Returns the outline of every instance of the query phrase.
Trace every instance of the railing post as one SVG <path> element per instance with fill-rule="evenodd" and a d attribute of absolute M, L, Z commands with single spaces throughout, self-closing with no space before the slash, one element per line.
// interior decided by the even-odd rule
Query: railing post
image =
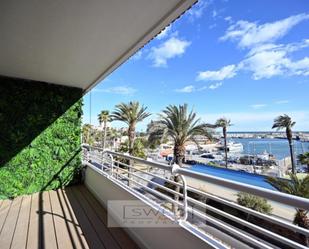
<path fill-rule="evenodd" d="M 133 160 L 129 160 L 129 166 L 131 167 L 128 167 L 128 186 L 131 187 L 131 181 L 130 181 L 132 169 L 134 162 Z"/>
<path fill-rule="evenodd" d="M 185 221 L 187 218 L 188 214 L 187 209 L 188 205 L 187 198 L 187 184 L 186 180 L 184 176 L 178 173 L 180 166 L 174 163 L 171 170 L 172 176 L 176 177 L 180 177 L 181 180 L 183 184 L 183 207 L 184 205 L 183 212 L 183 216 L 180 218 L 177 217 L 178 207 L 178 205 L 177 204 L 173 204 L 174 214 L 176 219 L 179 220 Z M 179 196 L 178 194 L 177 198 L 175 194 L 176 199 L 174 200 L 179 201 Z M 179 189 L 175 188 L 177 189 L 174 191 L 180 192 Z M 177 180 L 176 183 L 178 183 Z"/>
<path fill-rule="evenodd" d="M 104 162 L 104 154 L 108 154 L 106 155 L 110 157 L 110 165 L 109 163 L 110 169 L 110 177 L 113 177 L 113 172 L 114 168 L 113 170 L 114 162 L 113 155 L 109 153 L 107 152 L 109 151 L 102 151 L 102 163 L 101 161 L 102 165 L 102 172 L 104 168 L 103 166 Z"/>
<path fill-rule="evenodd" d="M 179 174 L 180 177 L 182 181 L 183 185 L 183 202 L 184 206 L 183 211 L 183 217 L 181 219 L 182 221 L 186 221 L 188 216 L 188 210 L 187 212 L 188 207 L 187 194 L 187 183 L 185 177 L 183 175 Z"/>
<path fill-rule="evenodd" d="M 104 171 L 104 151 L 102 151 L 101 158 L 102 171 Z"/>
<path fill-rule="evenodd" d="M 114 163 L 113 159 L 113 155 L 109 154 L 108 155 L 110 156 L 111 161 L 110 170 L 110 174 L 112 178 L 113 176 L 113 167 Z"/>

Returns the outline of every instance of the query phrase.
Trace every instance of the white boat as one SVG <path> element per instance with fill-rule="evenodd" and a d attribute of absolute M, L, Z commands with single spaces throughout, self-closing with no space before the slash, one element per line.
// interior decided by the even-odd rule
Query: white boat
<path fill-rule="evenodd" d="M 229 141 L 231 142 L 228 142 L 226 146 L 227 146 L 227 151 L 231 153 L 242 153 L 244 151 L 244 147 L 243 147 L 242 143 L 236 143 L 233 141 Z M 220 143 L 217 145 L 217 149 L 220 151 L 224 151 L 224 144 L 222 143 Z"/>
<path fill-rule="evenodd" d="M 243 145 L 240 143 L 236 143 L 232 141 L 227 143 L 227 151 L 231 153 L 239 153 L 243 152 Z M 221 143 L 218 147 L 218 149 L 222 151 L 223 150 L 224 152 L 224 145 L 222 144 Z"/>
<path fill-rule="evenodd" d="M 271 158 L 270 159 L 270 154 L 265 150 L 262 154 L 258 154 L 257 157 L 257 158 L 265 160 L 270 160 Z"/>
<path fill-rule="evenodd" d="M 228 151 L 231 152 L 243 152 L 243 145 L 241 143 L 229 142 L 227 145 Z"/>

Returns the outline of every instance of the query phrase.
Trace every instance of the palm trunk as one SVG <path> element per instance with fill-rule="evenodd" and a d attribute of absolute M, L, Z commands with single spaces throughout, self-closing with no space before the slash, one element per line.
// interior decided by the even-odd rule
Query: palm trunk
<path fill-rule="evenodd" d="M 292 171 L 292 175 L 293 174 L 297 173 L 295 171 L 295 165 L 294 156 L 293 149 L 293 145 L 292 141 L 289 141 L 289 146 L 291 158 Z"/>
<path fill-rule="evenodd" d="M 182 163 L 184 158 L 184 150 L 183 146 L 179 145 L 180 144 L 175 144 L 174 149 L 174 162 L 177 164 L 181 167 L 182 167 Z"/>
<path fill-rule="evenodd" d="M 104 122 L 104 132 L 103 143 L 103 147 L 102 145 L 103 149 L 104 150 L 105 150 L 106 142 L 106 132 L 107 124 L 105 120 Z"/>
<path fill-rule="evenodd" d="M 178 164 L 181 168 L 183 164 L 184 154 L 184 148 L 183 146 L 176 143 L 175 142 L 174 151 L 174 161 L 177 165 Z M 178 215 L 179 210 L 178 209 L 178 205 L 174 203 L 173 204 L 173 211 L 175 215 Z M 180 177 L 177 175 L 176 174 L 173 178 L 174 182 L 179 183 L 180 181 Z M 175 190 L 178 194 L 180 191 L 180 186 L 176 185 L 175 186 Z M 179 200 L 179 195 L 175 194 L 174 197 L 174 199 L 177 203 Z"/>
<path fill-rule="evenodd" d="M 130 125 L 128 131 L 129 147 L 129 154 L 132 155 L 133 155 L 133 149 L 135 137 L 135 127 L 133 124 L 131 127 Z"/>
<path fill-rule="evenodd" d="M 286 128 L 286 134 L 289 144 L 290 154 L 291 158 L 292 174 L 293 174 L 297 173 L 295 171 L 295 163 L 294 156 L 293 147 L 293 143 L 292 130 L 290 128 Z"/>
<path fill-rule="evenodd" d="M 226 127 L 223 127 L 224 144 L 225 158 L 225 167 L 228 168 L 227 155 L 227 134 Z"/>
<path fill-rule="evenodd" d="M 292 174 L 293 174 L 297 173 L 295 171 L 295 163 L 294 159 L 293 144 L 292 137 L 288 136 L 289 147 L 290 151 L 291 161 L 292 170 Z"/>
<path fill-rule="evenodd" d="M 135 136 L 135 125 L 131 125 L 131 127 L 130 125 L 128 130 L 129 146 L 129 153 L 132 157 L 133 155 L 134 149 L 133 151 Z M 128 186 L 131 186 L 131 183 L 130 178 L 131 174 L 130 174 L 132 170 L 133 162 L 132 160 L 129 160 L 129 165 L 132 166 L 128 168 Z"/>

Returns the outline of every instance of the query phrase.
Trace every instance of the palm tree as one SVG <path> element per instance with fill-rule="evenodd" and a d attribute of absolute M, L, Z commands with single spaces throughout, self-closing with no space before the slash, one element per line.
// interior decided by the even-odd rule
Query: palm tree
<path fill-rule="evenodd" d="M 291 159 L 292 169 L 292 173 L 295 174 L 295 165 L 293 149 L 292 131 L 292 127 L 294 126 L 296 122 L 293 122 L 291 118 L 287 115 L 286 114 L 279 116 L 276 119 L 275 117 L 274 123 L 272 127 L 272 129 L 276 128 L 278 130 L 276 131 L 284 129 L 286 130 L 286 135 L 289 145 Z"/>
<path fill-rule="evenodd" d="M 90 143 L 90 139 L 92 127 L 91 124 L 84 124 L 82 130 L 82 139 L 83 143 L 90 144 L 89 141 Z"/>
<path fill-rule="evenodd" d="M 180 166 L 181 166 L 185 155 L 185 143 L 189 141 L 197 142 L 194 137 L 197 135 L 204 135 L 210 138 L 211 134 L 209 129 L 209 125 L 205 124 L 200 124 L 200 119 L 196 119 L 196 114 L 192 109 L 189 113 L 187 104 L 177 106 L 175 105 L 170 105 L 166 107 L 166 108 L 160 116 L 160 120 L 157 124 L 157 129 L 150 134 L 149 138 L 161 136 L 165 136 L 169 137 L 173 140 L 174 144 L 174 162 Z"/>
<path fill-rule="evenodd" d="M 225 165 L 227 169 L 228 165 L 227 152 L 227 128 L 232 125 L 230 120 L 223 117 L 224 118 L 220 118 L 216 121 L 215 126 L 215 127 L 219 127 L 222 128 L 223 132 L 224 142 L 225 161 Z"/>
<path fill-rule="evenodd" d="M 109 112 L 108 110 L 103 110 L 99 113 L 101 114 L 98 114 L 98 119 L 101 126 L 103 122 L 103 124 L 104 134 L 102 140 L 102 146 L 103 150 L 105 149 L 106 139 L 107 123 L 108 122 L 110 121 L 110 117 Z"/>
<path fill-rule="evenodd" d="M 309 174 L 309 152 L 308 152 L 298 155 L 298 158 L 301 163 L 302 164 L 307 165 L 307 171 Z"/>
<path fill-rule="evenodd" d="M 156 139 L 161 136 L 166 136 L 172 139 L 174 143 L 174 162 L 181 167 L 185 156 L 185 143 L 189 141 L 196 142 L 195 137 L 197 135 L 204 135 L 210 138 L 211 134 L 208 125 L 204 124 L 200 124 L 200 119 L 196 118 L 196 114 L 192 109 L 189 113 L 187 104 L 179 105 L 180 106 L 172 105 L 167 106 L 162 112 L 164 113 L 160 115 L 160 120 L 156 125 L 157 129 L 151 132 L 149 139 L 155 138 Z M 174 204 L 173 205 L 174 214 L 178 211 L 178 206 Z M 174 176 L 174 182 L 180 182 L 179 176 Z M 178 192 L 180 191 L 180 187 L 175 185 L 175 191 Z M 175 194 L 174 198 L 176 202 L 179 200 L 179 196 Z"/>
<path fill-rule="evenodd" d="M 113 128 L 112 128 L 108 130 L 108 134 L 107 135 L 112 142 L 111 148 L 112 147 L 115 151 L 116 147 L 116 143 L 117 139 L 121 136 L 121 133 L 117 130 Z"/>
<path fill-rule="evenodd" d="M 111 116 L 112 120 L 125 122 L 128 126 L 128 130 L 129 150 L 129 154 L 133 155 L 132 154 L 133 150 L 133 146 L 135 138 L 135 133 L 136 125 L 137 123 L 142 121 L 146 118 L 151 115 L 150 113 L 146 112 L 147 108 L 148 107 L 141 106 L 139 102 L 134 102 L 130 101 L 129 103 L 121 103 L 117 105 L 116 104 L 115 110 L 112 114 Z"/>
<path fill-rule="evenodd" d="M 309 198 L 309 175 L 302 179 L 298 178 L 295 174 L 290 174 L 290 181 L 285 179 L 270 177 L 267 178 L 267 181 L 273 186 L 280 191 L 285 193 L 302 197 L 307 198 Z M 304 210 L 302 209 L 296 208 L 296 212 L 293 223 L 299 226 L 304 228 L 309 229 L 309 217 L 307 216 L 308 212 L 308 210 Z M 305 245 L 309 245 L 307 237 L 303 237 Z"/>

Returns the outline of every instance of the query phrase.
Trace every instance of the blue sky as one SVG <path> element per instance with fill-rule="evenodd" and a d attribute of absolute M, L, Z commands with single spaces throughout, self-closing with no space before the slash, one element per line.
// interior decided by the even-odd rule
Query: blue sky
<path fill-rule="evenodd" d="M 273 118 L 287 112 L 297 123 L 294 130 L 309 130 L 309 4 L 307 0 L 254 0 L 249 1 L 239 0 L 225 0 L 209 1 L 205 0 L 199 2 L 160 34 L 130 59 L 94 88 L 91 92 L 91 113 L 89 92 L 84 98 L 84 123 L 90 123 L 97 125 L 97 114 L 104 109 L 112 111 L 116 104 L 132 100 L 136 100 L 147 106 L 150 112 L 155 114 L 137 126 L 139 130 L 145 130 L 147 123 L 152 119 L 156 120 L 157 114 L 168 105 L 188 103 L 199 115 L 202 120 L 208 122 L 213 122 L 218 118 L 223 116 L 231 119 L 233 124 L 230 130 L 235 131 L 266 131 L 271 130 Z M 125 124 L 113 122 L 114 126 L 121 127 Z"/>

